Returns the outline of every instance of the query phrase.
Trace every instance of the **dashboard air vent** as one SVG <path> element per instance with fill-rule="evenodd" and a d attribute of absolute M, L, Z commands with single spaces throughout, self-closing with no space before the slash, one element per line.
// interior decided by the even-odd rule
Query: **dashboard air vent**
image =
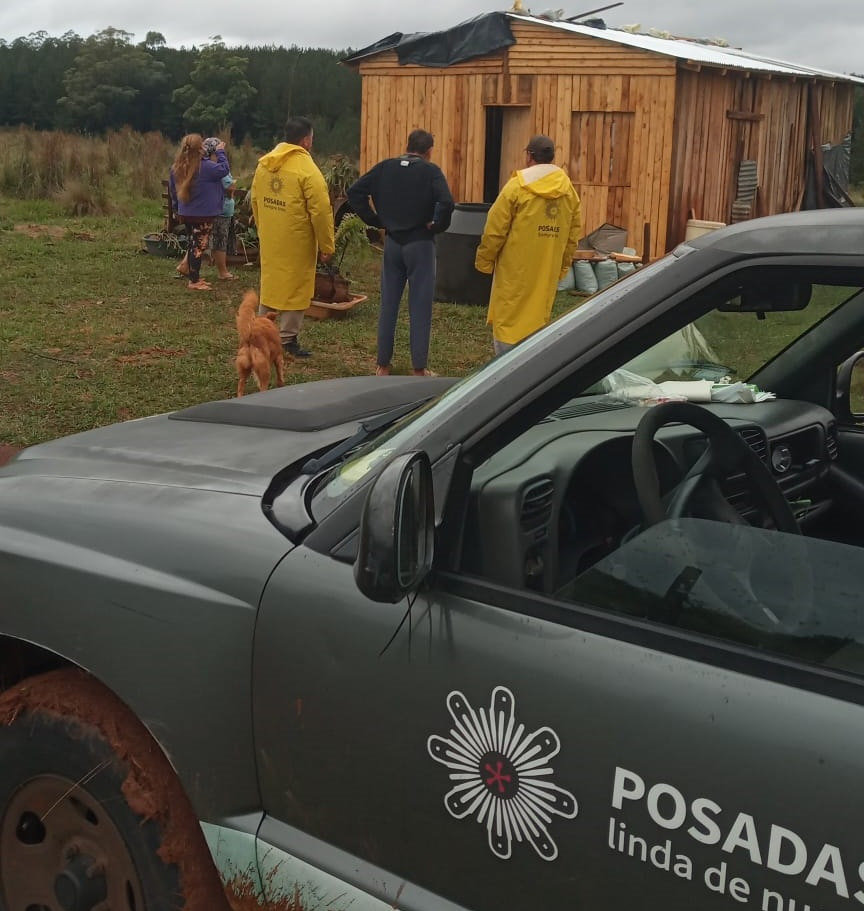
<path fill-rule="evenodd" d="M 552 421 L 565 420 L 587 415 L 608 412 L 624 408 L 632 407 L 631 403 L 607 400 L 603 401 L 582 402 L 572 401 L 562 406 L 538 423 L 546 423 Z"/>
<path fill-rule="evenodd" d="M 551 516 L 553 496 L 553 485 L 551 479 L 545 478 L 531 483 L 523 492 L 520 513 L 520 526 L 525 531 L 533 531 L 539 528 L 545 528 Z"/>
<path fill-rule="evenodd" d="M 753 512 L 754 508 L 750 492 L 747 490 L 742 490 L 725 496 L 727 500 L 736 510 L 742 517 L 746 517 Z"/>
<path fill-rule="evenodd" d="M 826 449 L 829 457 L 832 461 L 838 458 L 837 428 L 835 423 L 831 422 L 827 428 L 826 439 Z"/>
<path fill-rule="evenodd" d="M 759 457 L 763 462 L 767 464 L 768 460 L 767 438 L 761 429 L 754 427 L 739 430 L 740 435 L 744 441 Z"/>

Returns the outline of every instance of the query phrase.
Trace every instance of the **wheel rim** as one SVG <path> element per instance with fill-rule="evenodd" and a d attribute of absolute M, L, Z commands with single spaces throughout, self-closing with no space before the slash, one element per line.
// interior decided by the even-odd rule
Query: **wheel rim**
<path fill-rule="evenodd" d="M 126 843 L 102 804 L 74 782 L 61 776 L 43 775 L 29 780 L 14 793 L 4 809 L 0 826 L 0 890 L 6 907 L 31 911 L 144 911 L 143 894 L 138 874 Z"/>

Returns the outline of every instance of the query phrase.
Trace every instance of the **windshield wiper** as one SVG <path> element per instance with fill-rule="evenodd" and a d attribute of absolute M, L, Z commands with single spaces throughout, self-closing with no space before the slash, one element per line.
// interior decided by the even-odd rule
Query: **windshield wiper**
<path fill-rule="evenodd" d="M 358 431 L 354 434 L 326 452 L 323 456 L 307 460 L 301 468 L 301 474 L 314 475 L 341 462 L 346 455 L 356 448 L 412 411 L 434 396 L 431 396 L 406 404 L 390 410 L 366 421 L 360 422 Z"/>

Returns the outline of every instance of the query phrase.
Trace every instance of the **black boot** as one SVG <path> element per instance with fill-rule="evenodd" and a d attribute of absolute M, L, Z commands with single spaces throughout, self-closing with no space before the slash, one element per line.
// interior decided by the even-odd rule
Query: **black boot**
<path fill-rule="evenodd" d="M 284 344 L 283 349 L 285 353 L 296 358 L 306 358 L 311 356 L 311 352 L 300 347 L 298 339 L 296 338 Z"/>

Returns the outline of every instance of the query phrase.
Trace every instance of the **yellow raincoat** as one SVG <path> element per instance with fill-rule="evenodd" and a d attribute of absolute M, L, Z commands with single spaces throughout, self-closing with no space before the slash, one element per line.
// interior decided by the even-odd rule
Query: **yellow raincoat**
<path fill-rule="evenodd" d="M 259 235 L 261 274 L 261 303 L 276 310 L 307 310 L 314 293 L 314 278 L 318 251 L 332 254 L 334 250 L 334 230 L 332 209 L 325 180 L 308 151 L 300 146 L 283 142 L 260 158 L 252 183 L 252 208 Z"/>
<path fill-rule="evenodd" d="M 488 213 L 485 229 L 476 253 L 475 268 L 482 273 L 494 273 L 487 320 L 493 326 L 493 337 L 502 343 L 515 344 L 546 324 L 549 320 L 558 283 L 572 265 L 572 258 L 581 234 L 581 207 L 579 197 L 566 173 L 553 164 L 537 164 L 515 173 L 503 188 Z"/>

